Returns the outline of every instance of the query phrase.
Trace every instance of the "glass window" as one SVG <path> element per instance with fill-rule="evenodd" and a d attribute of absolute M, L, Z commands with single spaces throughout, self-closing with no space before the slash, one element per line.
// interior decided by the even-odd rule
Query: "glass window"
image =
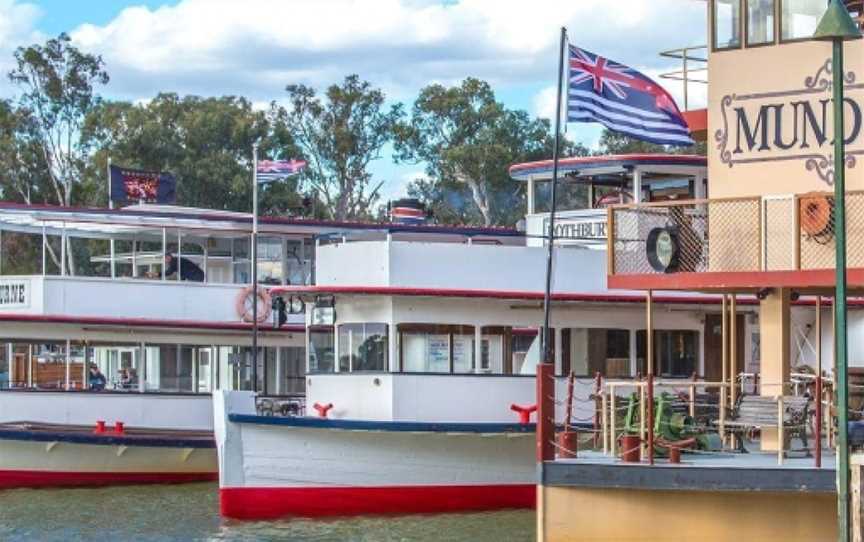
<path fill-rule="evenodd" d="M 818 24 L 826 10 L 827 4 L 826 0 L 782 0 L 781 23 L 782 28 L 781 33 L 782 40 L 806 39 L 811 38 Z"/>
<path fill-rule="evenodd" d="M 666 377 L 690 377 L 698 370 L 698 357 L 699 353 L 698 344 L 699 332 L 694 330 L 654 330 L 654 351 L 655 375 Z M 646 330 L 639 330 L 637 334 L 637 361 L 641 374 L 647 374 L 646 353 Z"/>
<path fill-rule="evenodd" d="M 569 345 L 565 344 L 565 348 L 569 347 L 570 367 L 575 374 L 581 376 L 593 376 L 599 373 L 605 377 L 620 378 L 631 376 L 630 363 L 630 331 L 625 329 L 586 328 L 570 329 L 570 336 Z"/>
<path fill-rule="evenodd" d="M 766 44 L 774 42 L 774 25 L 775 21 L 774 12 L 775 4 L 774 0 L 747 0 L 747 45 L 754 45 Z"/>
<path fill-rule="evenodd" d="M 399 325 L 400 339 L 401 368 L 402 372 L 427 373 L 472 373 L 474 366 L 474 328 L 470 326 L 423 324 Z"/>
<path fill-rule="evenodd" d="M 713 8 L 714 26 L 713 31 L 714 45 L 714 49 L 720 49 L 737 48 L 741 46 L 740 28 L 741 26 L 741 0 L 713 0 Z"/>
<path fill-rule="evenodd" d="M 339 334 L 340 371 L 388 371 L 387 362 L 388 340 L 387 325 L 378 323 L 363 323 L 359 324 L 343 324 L 338 326 Z"/>
<path fill-rule="evenodd" d="M 283 242 L 281 238 L 277 237 L 269 237 L 259 236 L 258 241 L 258 278 L 259 284 L 276 285 L 283 283 Z"/>
<path fill-rule="evenodd" d="M 333 372 L 335 369 L 334 361 L 335 349 L 335 340 L 333 328 L 328 327 L 324 328 L 311 328 L 309 332 L 309 368 L 310 372 L 315 373 Z"/>

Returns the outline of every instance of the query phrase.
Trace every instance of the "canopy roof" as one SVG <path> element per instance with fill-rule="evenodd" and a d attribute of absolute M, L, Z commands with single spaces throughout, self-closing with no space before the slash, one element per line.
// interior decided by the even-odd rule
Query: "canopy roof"
<path fill-rule="evenodd" d="M 627 154 L 623 155 L 614 155 L 565 158 L 559 160 L 559 179 L 563 179 L 565 175 L 571 178 L 586 178 L 600 175 L 621 174 L 637 168 L 645 172 L 687 175 L 707 171 L 707 160 L 706 156 L 661 154 Z M 509 170 L 510 176 L 516 181 L 528 181 L 531 177 L 535 180 L 552 180 L 553 160 L 546 160 L 512 165 Z"/>

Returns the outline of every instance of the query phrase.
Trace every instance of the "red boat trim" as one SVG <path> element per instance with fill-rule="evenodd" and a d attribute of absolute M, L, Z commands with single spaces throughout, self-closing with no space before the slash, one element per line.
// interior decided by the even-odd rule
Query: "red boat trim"
<path fill-rule="evenodd" d="M 57 315 L 7 314 L 0 314 L 0 322 L 43 323 L 70 324 L 86 325 L 127 326 L 193 329 L 216 330 L 232 330 L 248 332 L 252 329 L 252 324 L 210 322 L 193 320 L 128 318 L 94 317 L 81 317 Z M 267 328 L 262 326 L 261 332 L 267 333 L 274 332 L 286 332 L 301 333 L 305 332 L 305 325 L 285 325 L 278 329 Z"/>
<path fill-rule="evenodd" d="M 155 484 L 174 484 L 218 480 L 218 472 L 172 473 L 146 472 L 79 472 L 28 470 L 0 470 L 0 489 L 29 488 L 57 487 L 107 486 L 112 485 Z"/>
<path fill-rule="evenodd" d="M 395 486 L 369 487 L 302 487 L 290 488 L 266 487 L 220 488 L 220 511 L 223 516 L 238 519 L 270 519 L 287 516 L 308 517 L 326 517 L 364 515 L 393 515 L 427 513 L 439 513 L 532 508 L 536 508 L 536 486 L 532 484 L 513 484 L 509 485 Z"/>
<path fill-rule="evenodd" d="M 424 297 L 474 298 L 512 300 L 542 301 L 544 297 L 543 291 L 521 291 L 401 287 L 337 286 L 277 286 L 270 289 L 271 295 L 286 294 L 326 294 Z M 644 303 L 646 298 L 644 294 L 586 293 L 552 293 L 552 300 L 562 302 L 615 303 Z M 658 294 L 653 297 L 654 303 L 715 305 L 721 303 L 721 297 L 716 295 L 666 295 Z M 758 304 L 755 298 L 738 299 L 738 304 Z"/>

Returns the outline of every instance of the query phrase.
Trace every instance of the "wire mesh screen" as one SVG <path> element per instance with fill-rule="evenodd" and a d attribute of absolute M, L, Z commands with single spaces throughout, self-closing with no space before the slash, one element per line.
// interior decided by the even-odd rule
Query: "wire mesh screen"
<path fill-rule="evenodd" d="M 682 202 L 656 205 L 618 207 L 613 209 L 613 226 L 614 274 L 652 274 L 668 272 L 750 271 L 759 269 L 761 256 L 760 223 L 760 200 L 756 198 Z M 649 238 L 658 228 L 674 232 L 677 243 L 676 265 L 667 271 L 653 263 L 650 255 Z"/>
<path fill-rule="evenodd" d="M 763 232 L 764 238 L 764 270 L 773 271 L 794 270 L 796 266 L 796 233 L 795 214 L 796 200 L 793 195 L 765 198 L 763 203 L 764 207 L 764 228 Z"/>

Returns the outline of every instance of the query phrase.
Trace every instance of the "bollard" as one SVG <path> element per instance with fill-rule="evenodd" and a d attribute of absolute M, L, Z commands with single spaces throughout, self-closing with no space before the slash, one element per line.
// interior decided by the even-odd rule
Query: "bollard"
<path fill-rule="evenodd" d="M 93 432 L 97 434 L 100 434 L 105 433 L 105 421 L 103 420 L 98 420 L 97 419 L 95 428 Z"/>
<path fill-rule="evenodd" d="M 324 405 L 316 402 L 312 407 L 317 411 L 320 418 L 328 418 L 328 412 L 333 408 L 333 404 L 331 403 Z"/>
<path fill-rule="evenodd" d="M 578 448 L 578 432 L 566 429 L 558 434 L 558 457 L 570 459 L 573 458 L 577 458 Z"/>
<path fill-rule="evenodd" d="M 515 412 L 519 415 L 519 423 L 522 425 L 526 425 L 530 423 L 530 418 L 531 414 L 537 411 L 537 405 L 524 406 L 516 404 L 511 404 L 510 409 Z"/>
<path fill-rule="evenodd" d="M 124 424 L 122 421 L 115 421 L 114 428 L 114 433 L 117 434 L 121 434 L 121 435 L 125 433 L 125 429 Z"/>

